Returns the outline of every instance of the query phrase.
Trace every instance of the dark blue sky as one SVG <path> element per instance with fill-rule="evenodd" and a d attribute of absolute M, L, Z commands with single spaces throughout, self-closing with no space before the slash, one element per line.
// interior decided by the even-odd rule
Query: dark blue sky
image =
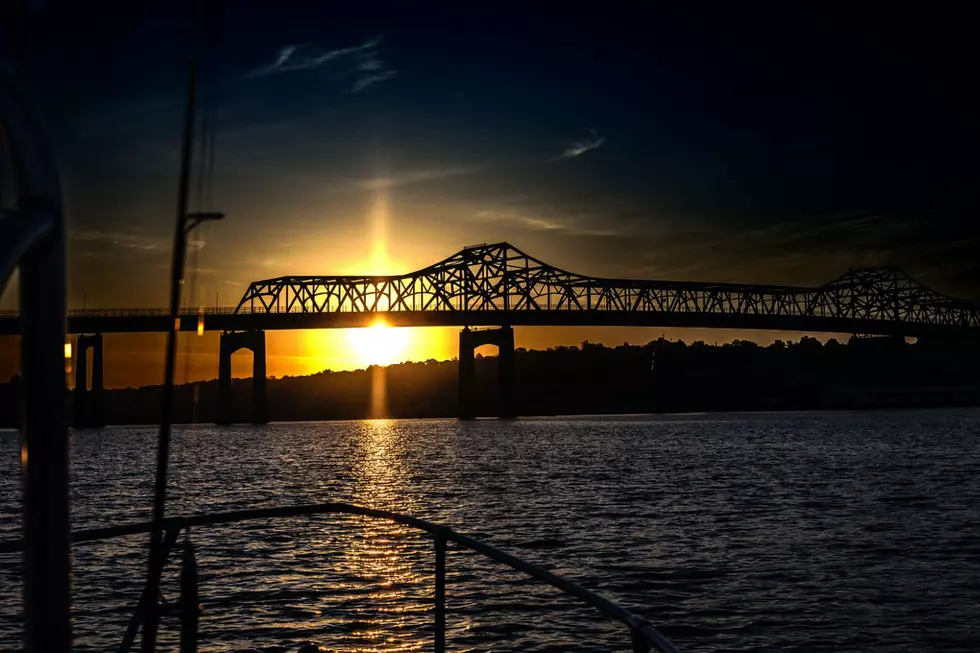
<path fill-rule="evenodd" d="M 213 204 L 231 217 L 211 230 L 195 260 L 202 288 L 233 304 L 250 280 L 283 274 L 408 271 L 473 242 L 504 240 L 568 269 L 596 275 L 818 284 L 854 267 L 895 263 L 942 290 L 976 296 L 980 290 L 977 256 L 978 103 L 970 91 L 976 50 L 967 15 L 926 10 L 861 13 L 794 4 L 667 7 L 640 9 L 590 4 L 581 9 L 415 4 L 226 2 L 220 39 L 220 66 L 205 77 L 206 92 L 219 81 Z M 164 305 L 188 39 L 188 19 L 182 6 L 145 9 L 108 3 L 42 2 L 30 10 L 21 59 L 63 161 L 71 208 L 72 304 L 105 305 Z"/>

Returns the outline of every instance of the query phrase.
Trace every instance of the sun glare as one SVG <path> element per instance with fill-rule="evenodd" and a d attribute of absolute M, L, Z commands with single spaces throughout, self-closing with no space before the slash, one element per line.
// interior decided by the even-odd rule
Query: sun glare
<path fill-rule="evenodd" d="M 410 339 L 410 330 L 403 328 L 396 328 L 388 326 L 384 321 L 379 319 L 369 327 L 349 330 L 348 334 L 350 346 L 353 354 L 365 365 L 387 365 L 400 362 L 405 358 L 407 349 Z"/>
<path fill-rule="evenodd" d="M 400 327 L 391 327 L 384 320 L 383 313 L 391 309 L 385 297 L 380 297 L 376 309 L 381 314 L 370 326 L 365 328 L 308 330 L 292 343 L 283 346 L 278 358 L 289 374 L 308 374 L 327 369 L 336 371 L 363 368 L 373 365 L 384 366 L 402 362 L 450 358 L 456 353 L 456 330 Z M 391 200 L 388 188 L 380 188 L 373 192 L 365 218 L 369 228 L 364 241 L 367 249 L 345 273 L 360 275 L 385 275 L 404 271 L 404 267 L 390 256 L 388 250 L 388 231 L 391 212 Z M 377 416 L 384 411 L 376 411 Z"/>

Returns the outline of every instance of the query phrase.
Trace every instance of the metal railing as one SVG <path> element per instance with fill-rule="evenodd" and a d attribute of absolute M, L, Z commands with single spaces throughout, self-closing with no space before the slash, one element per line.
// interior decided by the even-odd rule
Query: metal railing
<path fill-rule="evenodd" d="M 337 513 L 363 516 L 390 521 L 423 531 L 433 536 L 435 548 L 435 589 L 434 593 L 435 653 L 445 653 L 446 581 L 446 557 L 447 543 L 452 542 L 524 573 L 586 603 L 608 618 L 620 622 L 628 628 L 634 653 L 648 653 L 653 650 L 663 653 L 679 653 L 678 649 L 646 619 L 572 582 L 476 539 L 447 527 L 406 515 L 338 502 L 244 510 L 165 519 L 165 536 L 166 555 L 172 550 L 181 529 L 235 523 L 244 521 Z M 75 544 L 151 532 L 151 521 L 78 531 L 72 535 Z M 129 651 L 141 625 L 144 606 L 152 598 L 144 591 L 118 651 L 124 653 Z M 23 543 L 18 540 L 0 542 L 0 554 L 23 550 Z"/>
<path fill-rule="evenodd" d="M 68 309 L 67 314 L 69 318 L 106 317 L 169 317 L 170 313 L 168 308 L 94 308 L 90 309 Z M 236 314 L 235 307 L 204 307 L 200 309 L 188 307 L 181 309 L 180 316 L 217 315 L 229 315 Z M 0 318 L 19 318 L 21 312 L 17 310 L 0 310 Z M 244 313 L 248 314 L 253 312 L 245 309 L 237 311 L 240 314 Z M 256 314 L 266 314 L 264 310 L 255 310 Z"/>
<path fill-rule="evenodd" d="M 530 309 L 526 307 L 505 309 L 499 306 L 492 309 L 485 307 L 468 311 L 472 313 L 499 314 L 508 312 L 515 314 L 543 312 L 554 314 L 585 313 L 592 314 L 671 314 L 693 316 L 736 316 L 762 318 L 781 318 L 820 319 L 840 322 L 839 331 L 846 333 L 855 329 L 847 320 L 863 320 L 866 325 L 884 325 L 901 324 L 908 327 L 927 326 L 976 332 L 980 327 L 980 307 L 964 300 L 957 303 L 964 311 L 960 318 L 935 320 L 924 314 L 909 314 L 897 321 L 883 316 L 869 317 L 832 313 L 811 315 L 801 308 L 746 312 L 723 302 L 718 302 L 706 308 L 683 307 L 667 310 L 624 308 L 605 303 L 584 307 L 571 304 L 560 308 Z M 461 300 L 453 305 L 414 309 L 395 304 L 382 302 L 375 306 L 363 307 L 347 302 L 319 309 L 300 302 L 284 306 L 273 304 L 268 306 L 244 304 L 236 306 L 183 307 L 178 315 L 183 319 L 219 316 L 298 316 L 367 314 L 371 315 L 430 314 L 450 314 L 464 310 Z M 169 309 L 147 307 L 148 308 L 97 308 L 69 309 L 66 316 L 71 319 L 126 318 L 169 318 Z M 0 320 L 11 321 L 20 319 L 20 310 L 0 310 Z M 792 326 L 788 328 L 824 330 L 826 326 Z"/>

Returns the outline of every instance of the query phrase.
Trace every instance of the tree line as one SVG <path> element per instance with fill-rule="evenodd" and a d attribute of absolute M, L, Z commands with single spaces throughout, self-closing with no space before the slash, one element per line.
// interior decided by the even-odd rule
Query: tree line
<path fill-rule="evenodd" d="M 586 341 L 577 347 L 562 346 L 544 350 L 516 350 L 517 408 L 520 415 L 542 415 L 804 409 L 846 409 L 962 405 L 980 405 L 980 346 L 979 342 L 922 341 L 911 343 L 895 338 L 851 338 L 847 343 L 804 337 L 797 341 L 777 341 L 765 347 L 743 339 L 720 345 L 661 339 L 642 345 L 607 346 Z M 431 360 L 355 370 L 268 379 L 268 418 L 274 421 L 341 419 L 376 417 L 454 417 L 457 413 L 457 362 Z M 110 424 L 155 423 L 159 417 L 161 386 L 105 390 L 106 418 Z M 174 417 L 178 423 L 212 422 L 216 413 L 217 381 L 182 384 L 176 387 Z M 495 415 L 497 400 L 496 356 L 476 356 L 478 414 Z M 0 386 L 0 426 L 15 427 L 18 423 L 18 377 Z M 233 380 L 233 416 L 244 422 L 251 413 L 251 379 Z"/>

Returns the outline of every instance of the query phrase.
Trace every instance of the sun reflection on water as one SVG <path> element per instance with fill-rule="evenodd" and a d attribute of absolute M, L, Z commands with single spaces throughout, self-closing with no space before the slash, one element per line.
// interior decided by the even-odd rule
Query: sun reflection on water
<path fill-rule="evenodd" d="M 338 580 L 335 590 L 348 595 L 357 603 L 356 617 L 338 636 L 343 642 L 343 650 L 362 651 L 416 651 L 424 649 L 431 639 L 431 633 L 423 633 L 431 623 L 430 605 L 433 585 L 431 575 L 423 573 L 430 564 L 430 542 L 418 532 L 400 525 L 376 519 L 352 516 L 343 518 L 348 527 L 335 531 L 343 541 L 339 558 L 333 561 L 332 570 Z M 353 484 L 351 501 L 359 505 L 410 513 L 405 504 L 404 492 L 407 476 L 404 461 L 403 445 L 393 421 L 380 419 L 360 421 L 356 444 L 357 450 L 352 476 Z"/>

